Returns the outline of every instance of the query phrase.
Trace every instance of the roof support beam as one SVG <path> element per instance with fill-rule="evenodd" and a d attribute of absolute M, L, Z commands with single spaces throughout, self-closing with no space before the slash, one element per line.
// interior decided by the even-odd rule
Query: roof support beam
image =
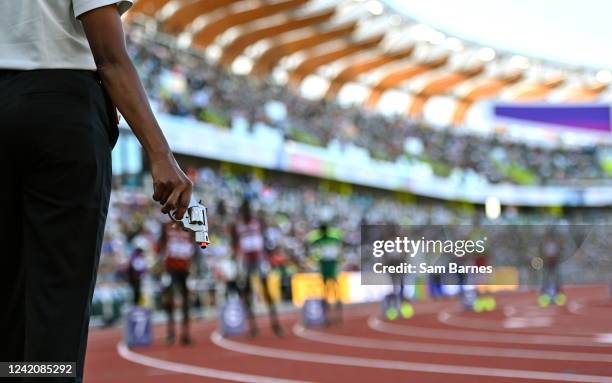
<path fill-rule="evenodd" d="M 452 124 L 458 126 L 463 123 L 470 107 L 477 101 L 493 97 L 500 92 L 503 88 L 516 83 L 521 80 L 523 76 L 521 72 L 516 74 L 502 78 L 497 77 L 491 78 L 487 78 L 475 86 L 465 95 L 458 99 L 452 119 Z"/>
<path fill-rule="evenodd" d="M 551 91 L 560 86 L 565 82 L 562 78 L 557 78 L 548 82 L 540 83 L 530 84 L 516 91 L 511 97 L 512 101 L 530 102 L 543 100 Z"/>
<path fill-rule="evenodd" d="M 298 65 L 298 67 L 290 73 L 290 84 L 297 86 L 302 80 L 322 66 L 328 64 L 345 57 L 374 47 L 378 45 L 384 36 L 382 35 L 378 35 L 359 42 L 351 43 L 339 49 L 320 55 L 308 58 Z"/>
<path fill-rule="evenodd" d="M 249 46 L 261 40 L 299 29 L 318 24 L 328 20 L 333 16 L 335 10 L 331 9 L 323 12 L 298 19 L 294 19 L 278 24 L 251 31 L 238 37 L 226 47 L 220 61 L 222 65 L 228 66 Z"/>
<path fill-rule="evenodd" d="M 186 2 L 164 21 L 164 25 L 163 26 L 165 31 L 171 33 L 178 33 L 185 30 L 187 26 L 200 16 L 207 14 L 241 0 L 194 0 L 196 1 Z"/>
<path fill-rule="evenodd" d="M 399 51 L 381 54 L 372 58 L 361 61 L 347 67 L 340 72 L 331 82 L 325 96 L 327 98 L 331 98 L 335 97 L 341 88 L 347 83 L 356 79 L 359 75 L 363 74 L 387 64 L 403 59 L 407 58 L 414 52 L 414 47 L 410 47 Z"/>
<path fill-rule="evenodd" d="M 132 17 L 136 13 L 141 13 L 146 15 L 152 17 L 171 0 L 139 0 L 134 4 L 128 13 L 128 18 Z"/>
<path fill-rule="evenodd" d="M 197 47 L 204 48 L 211 44 L 217 37 L 230 28 L 240 25 L 278 13 L 291 10 L 297 7 L 304 5 L 308 0 L 288 0 L 282 2 L 274 3 L 226 15 L 206 25 L 199 31 L 194 34 L 192 43 Z"/>
<path fill-rule="evenodd" d="M 484 66 L 477 66 L 479 67 L 464 71 L 444 74 L 439 77 L 432 80 L 423 87 L 420 91 L 416 93 L 410 106 L 407 112 L 410 117 L 417 118 L 421 116 L 425 104 L 430 97 L 443 94 L 447 92 L 455 86 L 479 74 L 484 70 Z"/>
<path fill-rule="evenodd" d="M 385 91 L 398 86 L 405 81 L 415 76 L 440 67 L 446 63 L 448 59 L 448 56 L 443 57 L 428 63 L 414 64 L 410 64 L 399 70 L 387 74 L 373 87 L 365 104 L 368 107 L 374 107 L 378 102 Z"/>
<path fill-rule="evenodd" d="M 268 49 L 259 59 L 254 65 L 251 74 L 262 76 L 268 75 L 276 65 L 282 58 L 303 50 L 311 48 L 329 41 L 349 36 L 356 29 L 356 23 L 352 23 L 324 32 L 317 32 L 309 36 L 299 39 L 293 41 L 285 42 Z"/>

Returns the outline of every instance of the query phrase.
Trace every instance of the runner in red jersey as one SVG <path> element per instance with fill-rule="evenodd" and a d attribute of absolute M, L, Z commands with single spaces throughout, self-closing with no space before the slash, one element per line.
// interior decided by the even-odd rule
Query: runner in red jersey
<path fill-rule="evenodd" d="M 196 251 L 194 234 L 183 230 L 173 222 L 167 222 L 162 229 L 162 235 L 160 239 L 160 254 L 163 258 L 166 272 L 162 278 L 162 284 L 164 288 L 162 295 L 165 310 L 168 316 L 166 340 L 167 344 L 173 344 L 175 340 L 174 309 L 174 302 L 175 288 L 180 291 L 182 303 L 182 324 L 181 343 L 187 345 L 192 343 L 189 331 L 189 306 L 190 300 L 187 282 L 191 266 L 192 259 Z"/>
<path fill-rule="evenodd" d="M 273 332 L 278 336 L 283 336 L 283 331 L 277 317 L 276 310 L 267 283 L 267 277 L 270 270 L 270 265 L 264 244 L 265 238 L 265 226 L 262 220 L 253 216 L 249 200 L 244 200 L 240 208 L 240 214 L 232 229 L 232 240 L 233 248 L 239 267 L 238 285 L 241 297 L 245 305 L 249 322 L 250 336 L 256 336 L 258 332 L 257 326 L 252 306 L 252 278 L 258 278 L 261 283 L 263 295 L 269 310 L 270 321 Z"/>

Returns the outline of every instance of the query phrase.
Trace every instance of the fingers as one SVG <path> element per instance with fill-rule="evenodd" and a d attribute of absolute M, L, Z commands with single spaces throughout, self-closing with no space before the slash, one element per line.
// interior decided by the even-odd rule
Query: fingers
<path fill-rule="evenodd" d="M 185 191 L 181 193 L 178 204 L 177 209 L 175 213 L 175 218 L 179 220 L 183 218 L 189 205 L 191 197 L 191 185 L 189 185 L 189 187 Z"/>
<path fill-rule="evenodd" d="M 167 197 L 165 202 L 160 202 L 164 204 L 163 205 L 161 211 L 165 214 L 175 211 L 174 215 L 176 219 L 182 219 L 189 205 L 191 194 L 192 185 L 188 180 L 174 187 L 171 191 L 170 195 Z"/>
<path fill-rule="evenodd" d="M 151 171 L 154 182 L 154 188 L 153 199 L 162 205 L 161 211 L 166 214 L 173 212 L 176 219 L 182 219 L 189 206 L 191 196 L 192 186 L 191 182 L 178 166 L 171 154 L 170 157 L 159 161 L 152 161 Z"/>
<path fill-rule="evenodd" d="M 153 199 L 163 205 L 167 202 L 168 199 L 174 188 L 171 182 L 159 182 L 154 184 L 154 190 Z"/>
<path fill-rule="evenodd" d="M 154 183 L 154 192 L 152 197 L 154 201 L 162 203 L 161 202 L 162 197 L 165 193 L 165 185 L 162 183 L 155 182 L 157 183 Z"/>
<path fill-rule="evenodd" d="M 162 195 L 159 202 L 163 205 L 163 204 L 167 203 L 167 201 L 175 188 L 171 183 L 167 183 L 163 190 Z"/>
<path fill-rule="evenodd" d="M 167 199 L 165 203 L 163 203 L 163 205 L 161 209 L 162 213 L 166 214 L 171 212 L 175 210 L 177 207 L 179 198 L 182 191 L 177 189 L 174 189 L 174 190 Z"/>
<path fill-rule="evenodd" d="M 171 182 L 161 182 L 155 184 L 154 190 L 153 199 L 163 205 L 166 204 L 172 193 L 176 188 Z"/>

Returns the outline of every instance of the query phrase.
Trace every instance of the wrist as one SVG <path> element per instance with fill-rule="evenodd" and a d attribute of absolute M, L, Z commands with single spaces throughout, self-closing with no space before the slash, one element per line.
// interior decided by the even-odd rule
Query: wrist
<path fill-rule="evenodd" d="M 170 149 L 166 148 L 167 149 L 161 149 L 147 151 L 147 156 L 150 162 L 156 162 L 161 161 L 174 160 L 174 157 Z"/>

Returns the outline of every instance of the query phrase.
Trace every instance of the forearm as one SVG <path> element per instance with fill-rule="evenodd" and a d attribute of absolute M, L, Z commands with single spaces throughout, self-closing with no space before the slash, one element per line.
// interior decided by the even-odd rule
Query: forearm
<path fill-rule="evenodd" d="M 115 5 L 110 5 L 93 10 L 81 15 L 81 20 L 90 45 L 96 66 L 105 88 L 114 104 L 119 110 L 142 145 L 150 160 L 157 158 L 166 157 L 170 155 L 169 147 L 152 112 L 142 84 L 134 67 L 127 53 L 122 25 Z"/>
<path fill-rule="evenodd" d="M 119 110 L 138 139 L 150 159 L 169 155 L 170 151 L 168 144 L 155 118 L 151 109 L 143 87 L 135 69 L 129 58 L 125 57 L 98 66 L 98 71 L 105 88 L 114 104 Z"/>
<path fill-rule="evenodd" d="M 176 162 L 149 105 L 145 92 L 126 50 L 122 24 L 115 5 L 111 4 L 85 13 L 80 16 L 97 68 L 105 88 L 115 106 L 119 109 L 143 147 L 149 158 L 154 190 L 153 199 L 163 204 L 162 213 L 169 213 L 173 211 L 176 218 L 181 220 L 187 209 L 191 196 L 192 184 Z"/>

